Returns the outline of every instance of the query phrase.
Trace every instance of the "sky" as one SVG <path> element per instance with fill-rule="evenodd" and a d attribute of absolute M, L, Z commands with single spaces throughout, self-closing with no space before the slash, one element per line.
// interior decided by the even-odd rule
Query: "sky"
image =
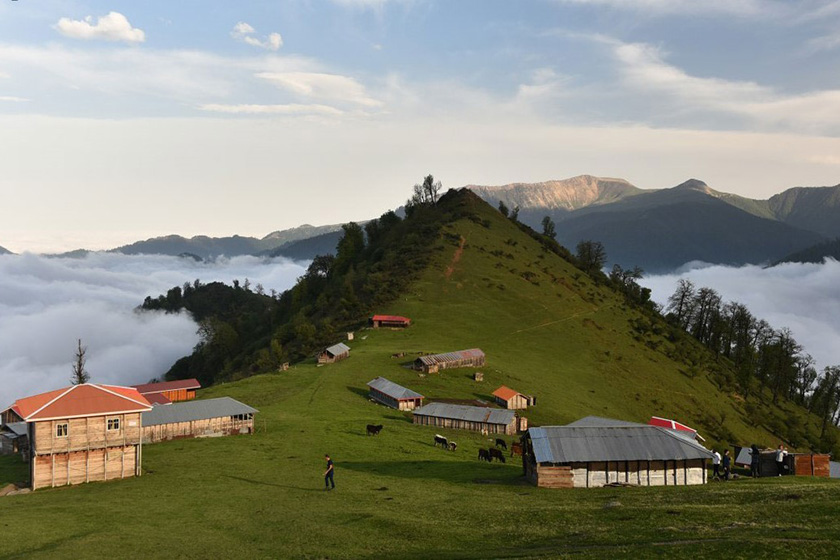
<path fill-rule="evenodd" d="M 706 181 L 714 189 L 765 199 L 789 187 L 835 185 L 840 175 L 840 0 L 521 0 L 308 0 L 229 2 L 184 0 L 174 1 L 0 0 L 0 245 L 12 251 L 54 252 L 78 248 L 103 249 L 158 235 L 262 235 L 304 223 L 318 225 L 371 218 L 406 201 L 412 186 L 430 172 L 447 187 L 560 179 L 581 174 L 623 178 L 642 188 L 666 188 L 692 177 Z"/>
<path fill-rule="evenodd" d="M 266 292 L 287 290 L 305 271 L 305 264 L 281 259 L 266 260 L 247 256 L 200 263 L 190 259 L 156 255 L 125 255 L 110 253 L 91 253 L 83 258 L 49 258 L 30 253 L 21 255 L 0 255 L 0 411 L 16 399 L 69 385 L 78 339 L 86 349 L 86 368 L 93 382 L 122 385 L 138 384 L 163 375 L 181 357 L 190 354 L 198 340 L 197 325 L 187 313 L 136 312 L 135 308 L 148 296 L 156 297 L 172 287 L 199 279 L 204 283 L 219 281 L 231 284 L 233 279 L 250 280 L 252 287 L 262 284 Z"/>

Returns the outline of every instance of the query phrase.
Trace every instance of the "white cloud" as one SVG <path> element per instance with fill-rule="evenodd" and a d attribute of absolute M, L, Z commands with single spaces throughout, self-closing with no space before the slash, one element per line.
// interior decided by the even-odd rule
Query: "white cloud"
<path fill-rule="evenodd" d="M 270 105 L 248 104 L 231 105 L 217 104 L 206 104 L 198 106 L 200 110 L 232 114 L 263 114 L 286 115 L 308 115 L 339 116 L 345 113 L 337 108 L 324 105 L 312 104 L 308 105 L 302 104 L 278 104 Z"/>
<path fill-rule="evenodd" d="M 840 33 L 833 33 L 835 34 L 826 35 L 814 38 L 807 42 L 805 48 L 806 53 L 811 54 L 822 51 L 831 51 L 840 48 Z"/>
<path fill-rule="evenodd" d="M 824 154 L 820 155 L 811 155 L 806 158 L 806 161 L 817 164 L 821 165 L 834 166 L 840 166 L 840 155 L 835 155 Z"/>
<path fill-rule="evenodd" d="M 0 96 L 0 101 L 9 102 L 24 102 L 29 101 L 28 99 L 20 97 L 14 96 Z"/>
<path fill-rule="evenodd" d="M 284 90 L 302 97 L 349 103 L 372 108 L 381 106 L 382 102 L 369 96 L 364 86 L 353 78 L 336 74 L 309 72 L 259 72 L 256 76 L 267 81 Z"/>
<path fill-rule="evenodd" d="M 664 304 L 675 289 L 679 279 L 688 278 L 698 287 L 709 287 L 718 291 L 726 301 L 735 301 L 745 304 L 756 317 L 766 320 L 776 329 L 787 327 L 791 329 L 795 338 L 817 361 L 820 367 L 840 364 L 840 347 L 837 343 L 840 338 L 840 263 L 830 260 L 823 264 L 786 264 L 766 269 L 756 266 L 736 268 L 717 266 L 690 269 L 682 273 L 646 277 L 641 284 L 651 288 L 653 300 Z"/>
<path fill-rule="evenodd" d="M 119 41 L 131 43 L 140 43 L 145 41 L 145 31 L 133 27 L 125 16 L 118 12 L 110 12 L 106 15 L 98 17 L 95 24 L 92 16 L 88 16 L 83 20 L 74 20 L 67 18 L 61 18 L 54 27 L 62 34 L 71 38 L 88 40 L 93 39 L 100 39 L 110 41 Z"/>
<path fill-rule="evenodd" d="M 275 32 L 269 34 L 265 40 L 261 40 L 253 36 L 257 32 L 251 25 L 245 22 L 238 22 L 231 32 L 231 37 L 237 40 L 244 42 L 249 45 L 273 51 L 277 51 L 283 45 L 283 41 L 281 35 Z"/>
<path fill-rule="evenodd" d="M 773 0 L 554 0 L 558 3 L 602 7 L 658 16 L 669 15 L 718 15 L 762 17 L 784 13 L 788 11 L 783 3 Z"/>
<path fill-rule="evenodd" d="M 211 264 L 164 256 L 133 256 L 99 253 L 81 259 L 47 258 L 34 255 L 0 256 L 0 367 L 0 408 L 18 398 L 69 384 L 70 366 L 78 337 L 88 348 L 87 368 L 94 382 L 135 384 L 163 374 L 180 357 L 189 354 L 197 341 L 197 326 L 188 314 L 137 313 L 133 310 L 148 295 L 155 297 L 172 287 L 199 278 L 205 283 L 216 280 L 229 283 L 236 278 L 281 291 L 290 287 L 305 270 L 302 265 L 283 260 L 265 261 L 252 257 L 240 257 Z"/>

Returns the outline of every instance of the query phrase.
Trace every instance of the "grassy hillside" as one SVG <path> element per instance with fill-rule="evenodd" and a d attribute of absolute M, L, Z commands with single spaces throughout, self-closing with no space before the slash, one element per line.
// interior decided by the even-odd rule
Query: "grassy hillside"
<path fill-rule="evenodd" d="M 281 373 L 262 375 L 202 390 L 200 398 L 229 395 L 259 409 L 256 435 L 169 442 L 144 446 L 144 476 L 131 480 L 92 484 L 0 499 L 0 517 L 6 530 L 0 558 L 76 558 L 108 553 L 125 558 L 392 558 L 412 556 L 421 558 L 668 557 L 718 558 L 735 550 L 757 557 L 782 554 L 818 558 L 840 554 L 840 527 L 835 523 L 840 486 L 832 481 L 789 478 L 735 481 L 704 486 L 563 491 L 538 489 L 522 482 L 520 460 L 489 464 L 476 461 L 477 450 L 490 444 L 481 434 L 414 426 L 409 415 L 369 402 L 364 383 L 380 375 L 434 398 L 485 399 L 502 383 L 538 397 L 538 406 L 526 412 L 532 424 L 563 423 L 591 413 L 644 422 L 651 414 L 678 417 L 711 439 L 727 438 L 727 443 L 777 443 L 777 437 L 749 419 L 737 397 L 719 388 L 717 373 L 670 358 L 700 352 L 689 340 L 668 341 L 666 328 L 613 291 L 595 282 L 468 193 L 453 202 L 465 208 L 464 217 L 443 227 L 428 266 L 405 294 L 378 312 L 406 314 L 415 321 L 410 330 L 358 330 L 349 360 L 320 368 L 309 360 Z M 489 356 L 483 383 L 473 382 L 470 369 L 423 376 L 402 366 L 418 351 L 447 351 L 480 346 Z M 330 453 L 336 462 L 336 491 L 323 491 L 323 453 Z M 457 452 L 447 452 L 431 445 L 436 431 L 459 443 Z M 365 436 L 367 423 L 385 425 L 379 437 Z M 15 466 L 0 461 L 0 476 L 14 476 Z M 785 405 L 805 426 L 811 421 L 790 405 Z"/>

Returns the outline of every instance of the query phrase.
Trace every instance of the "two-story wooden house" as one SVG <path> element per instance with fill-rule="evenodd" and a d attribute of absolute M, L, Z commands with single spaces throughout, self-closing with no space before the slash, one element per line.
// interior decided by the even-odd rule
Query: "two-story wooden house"
<path fill-rule="evenodd" d="M 153 408 L 134 388 L 89 383 L 73 386 L 20 399 L 3 413 L 3 422 L 26 422 L 28 435 L 30 466 L 30 480 L 32 489 L 135 476 L 140 474 L 142 451 L 141 414 Z"/>

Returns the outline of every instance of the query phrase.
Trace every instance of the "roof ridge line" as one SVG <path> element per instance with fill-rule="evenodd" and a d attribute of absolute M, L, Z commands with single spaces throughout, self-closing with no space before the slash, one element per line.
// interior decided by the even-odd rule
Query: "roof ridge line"
<path fill-rule="evenodd" d="M 138 401 L 129 397 L 110 390 L 105 387 L 107 386 L 96 384 L 89 384 L 92 386 L 100 390 L 129 401 L 144 407 L 151 406 L 148 402 L 145 404 Z M 128 389 L 132 389 L 136 392 L 138 390 L 131 387 L 117 386 L 112 386 Z"/>
<path fill-rule="evenodd" d="M 24 418 L 24 421 L 28 421 L 28 419 L 32 417 L 64 396 L 79 386 L 80 385 L 71 385 L 68 389 L 33 412 Z"/>

